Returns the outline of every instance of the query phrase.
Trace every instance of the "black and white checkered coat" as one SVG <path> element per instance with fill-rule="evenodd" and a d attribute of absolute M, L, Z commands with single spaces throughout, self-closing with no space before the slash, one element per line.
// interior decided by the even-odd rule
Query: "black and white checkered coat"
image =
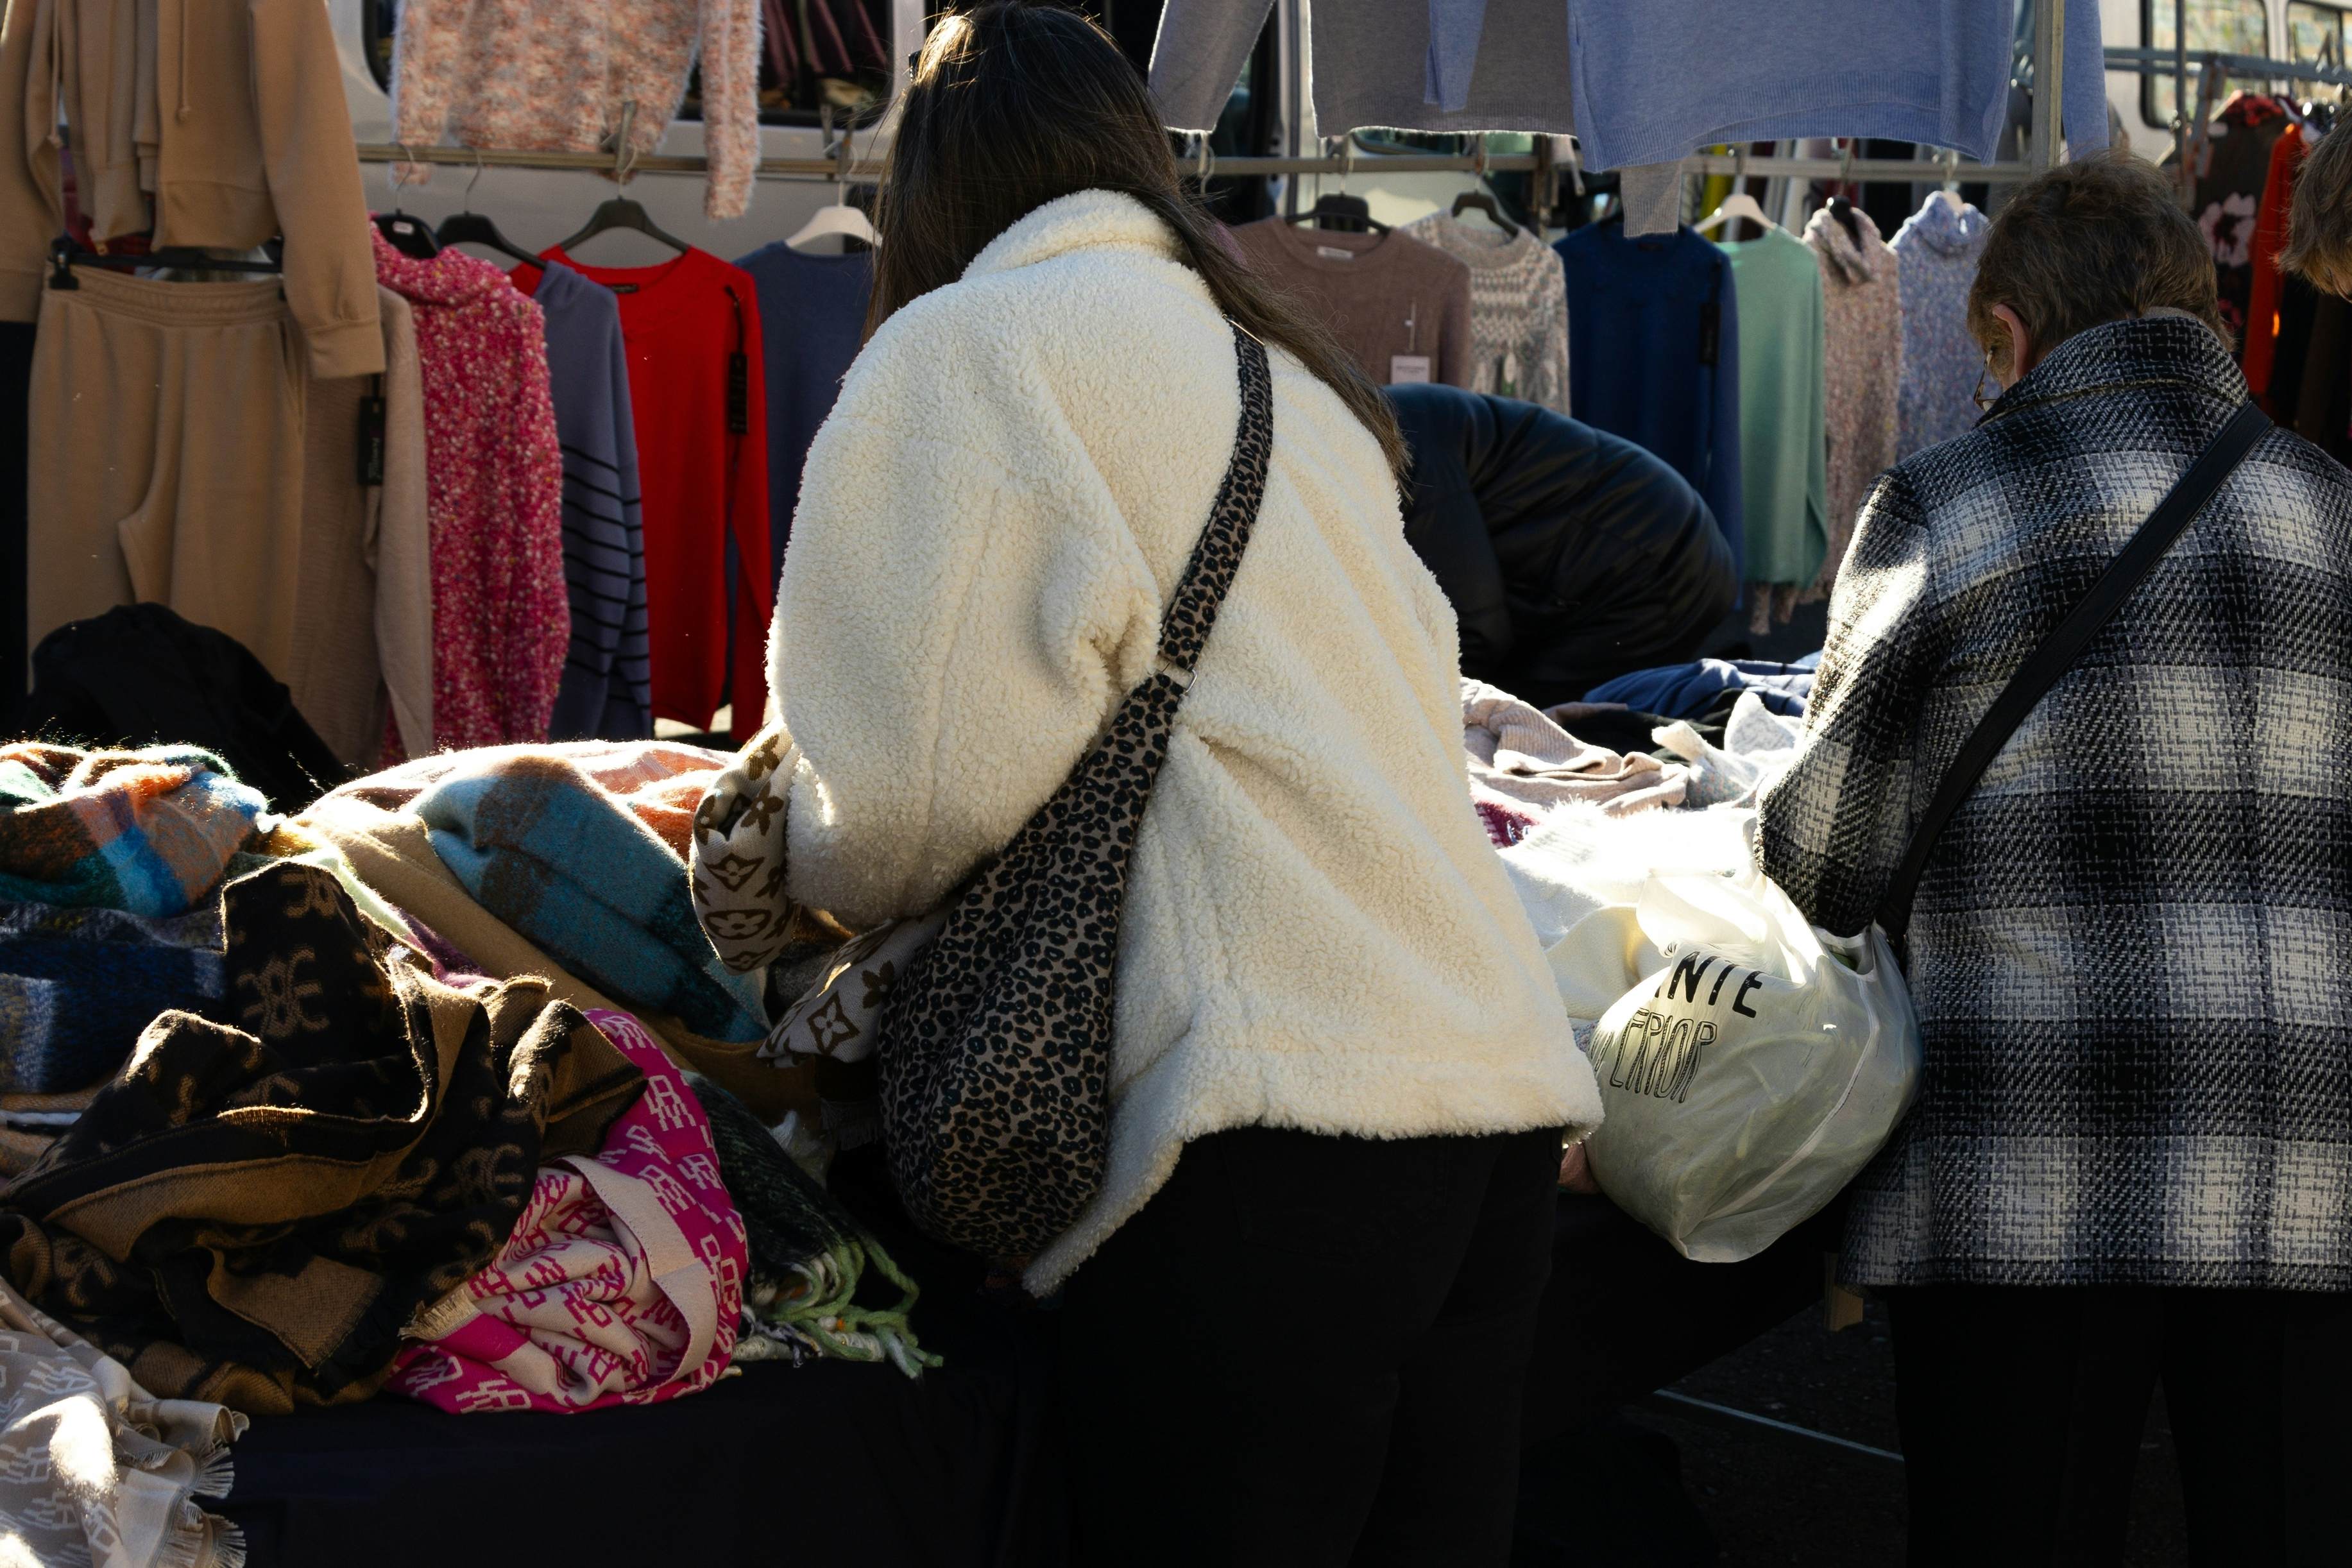
<path fill-rule="evenodd" d="M 1916 900 L 1909 973 L 1926 1043 L 1923 1095 L 1894 1142 L 1854 1188 L 1845 1270 L 1854 1283 L 2352 1288 L 2352 475 L 2301 438 L 2272 431 L 2011 741 L 1942 838 Z M 1882 477 L 1864 507 L 1832 608 L 1830 636 L 1798 763 L 1761 805 L 1761 863 L 1818 923 L 1844 933 L 1865 926 L 1934 784 L 1996 694 L 2248 395 L 2222 344 L 2186 317 L 2109 323 L 2068 340 L 2010 391 L 1973 434 L 1920 453 Z"/>

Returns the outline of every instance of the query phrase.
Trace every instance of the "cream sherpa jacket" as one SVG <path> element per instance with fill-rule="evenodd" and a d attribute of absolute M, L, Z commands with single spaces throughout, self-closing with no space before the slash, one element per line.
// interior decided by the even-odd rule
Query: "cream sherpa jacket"
<path fill-rule="evenodd" d="M 1601 1106 L 1538 944 L 1466 795 L 1454 616 L 1403 538 L 1396 489 L 1376 441 L 1322 383 L 1276 352 L 1272 466 L 1256 529 L 1184 704 L 1135 849 L 1119 953 L 1109 1169 L 1104 1188 L 1074 1227 L 1033 1262 L 1031 1288 L 1053 1289 L 1168 1179 L 1187 1140 L 1249 1123 L 1370 1136 L 1467 1134 L 1597 1123 Z M 772 634 L 770 687 L 800 756 L 788 795 L 789 896 L 860 924 L 925 910 L 1003 844 L 1062 783 L 1125 692 L 1150 672 L 1161 615 L 1201 532 L 1229 458 L 1240 399 L 1229 328 L 1161 223 L 1130 197 L 1095 190 L 1049 202 L 996 238 L 959 280 L 900 310 L 858 359 L 808 458 Z"/>

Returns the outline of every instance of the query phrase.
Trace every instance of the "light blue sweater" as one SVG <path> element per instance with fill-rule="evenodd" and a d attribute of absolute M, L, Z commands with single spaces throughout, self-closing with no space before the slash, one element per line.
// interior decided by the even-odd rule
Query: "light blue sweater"
<path fill-rule="evenodd" d="M 1816 136 L 1874 137 L 1948 147 L 1982 161 L 1992 159 L 2006 114 L 2015 16 L 2013 0 L 1566 0 L 1575 122 L 1587 168 L 1601 169 L 1675 160 L 1705 145 Z M 2065 6 L 2064 132 L 2075 154 L 2105 145 L 2107 133 L 2104 62 L 2096 0 L 2062 0 Z M 1428 84 L 1432 101 L 1449 110 L 1467 103 L 1489 0 L 1429 0 Z"/>

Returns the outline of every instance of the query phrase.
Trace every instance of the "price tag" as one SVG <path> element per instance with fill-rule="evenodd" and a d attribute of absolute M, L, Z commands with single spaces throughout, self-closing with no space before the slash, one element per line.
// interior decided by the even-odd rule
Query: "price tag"
<path fill-rule="evenodd" d="M 1430 356 L 1418 354 L 1391 355 L 1390 384 L 1425 384 L 1432 380 L 1432 361 Z"/>

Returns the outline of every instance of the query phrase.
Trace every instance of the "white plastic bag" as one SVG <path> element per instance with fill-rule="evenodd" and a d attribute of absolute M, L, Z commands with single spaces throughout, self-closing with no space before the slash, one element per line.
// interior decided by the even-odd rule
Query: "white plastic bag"
<path fill-rule="evenodd" d="M 1606 1115 L 1587 1145 L 1591 1170 L 1603 1193 L 1696 1261 L 1731 1262 L 1752 1257 L 1828 1204 L 1885 1143 L 1915 1096 L 1922 1056 L 1916 1022 L 1899 970 L 1876 930 L 1854 943 L 1815 931 L 1778 886 L 1750 868 L 1727 877 L 1664 872 L 1650 879 L 1637 901 L 1637 922 L 1667 963 L 1624 995 L 1602 1016 L 1590 1050 Z"/>

